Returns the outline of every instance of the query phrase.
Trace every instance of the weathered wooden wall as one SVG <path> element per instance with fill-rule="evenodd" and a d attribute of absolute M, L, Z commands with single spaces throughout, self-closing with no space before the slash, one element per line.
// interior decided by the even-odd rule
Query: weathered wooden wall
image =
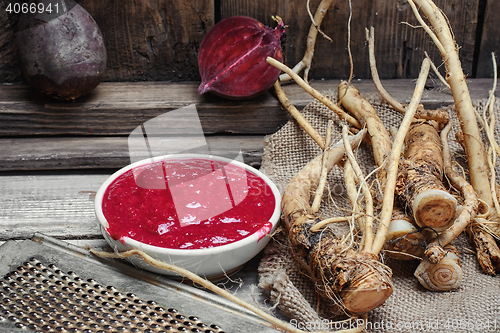
<path fill-rule="evenodd" d="M 197 52 L 200 42 L 216 21 L 234 15 L 246 15 L 254 17 L 269 26 L 274 26 L 272 15 L 280 15 L 288 26 L 284 50 L 286 62 L 291 67 L 302 58 L 305 48 L 305 41 L 310 22 L 306 7 L 307 1 L 268 0 L 264 1 L 248 0 L 191 0 L 77 0 L 94 17 L 103 32 L 108 52 L 108 64 L 105 81 L 199 81 L 197 66 Z M 410 26 L 418 25 L 409 5 L 405 0 L 352 0 L 351 39 L 355 78 L 369 78 L 368 52 L 365 40 L 365 27 L 375 26 L 376 53 L 381 78 L 415 78 L 426 50 L 439 65 L 441 59 L 431 41 L 421 29 Z M 476 0 L 435 0 L 436 4 L 446 13 L 455 34 L 465 73 L 470 77 L 492 77 L 490 52 L 500 50 L 500 36 L 495 20 L 500 11 L 500 6 L 497 1 Z M 323 31 L 333 39 L 333 43 L 319 37 L 310 78 L 323 79 L 347 78 L 350 70 L 347 48 L 347 30 L 350 11 L 348 0 L 335 0 L 322 24 Z M 6 5 L 14 0 L 0 0 L 0 82 L 13 82 L 22 80 L 17 61 L 17 52 L 13 41 L 15 28 L 19 16 L 5 12 Z M 313 12 L 321 0 L 310 0 L 310 7 Z"/>
<path fill-rule="evenodd" d="M 214 14 L 213 1 L 198 0 L 186 1 L 176 1 L 158 0 L 154 1 L 138 0 L 77 0 L 77 2 L 91 14 L 99 26 L 104 37 L 108 56 L 108 60 L 105 81 L 127 81 L 150 80 L 158 81 L 171 80 L 197 80 L 199 77 L 197 69 L 197 51 L 202 38 L 214 24 Z M 5 11 L 6 5 L 14 0 L 0 0 L 0 81 L 6 82 L 20 79 L 21 74 L 17 62 L 15 45 L 13 41 L 15 28 L 20 15 L 10 14 Z"/>
<path fill-rule="evenodd" d="M 422 29 L 413 28 L 406 23 L 417 26 L 417 22 L 408 3 L 401 0 L 352 0 L 351 37 L 351 50 L 353 58 L 355 78 L 369 78 L 368 51 L 365 41 L 365 27 L 373 26 L 375 30 L 375 38 L 376 56 L 381 78 L 414 78 L 418 76 L 420 65 L 426 50 L 439 64 L 441 59 L 436 49 Z M 266 2 L 233 0 L 234 1 L 221 1 L 222 18 L 237 15 L 246 15 L 254 17 L 269 25 L 273 24 L 270 15 L 279 14 L 288 26 L 285 48 L 286 61 L 290 65 L 297 63 L 303 56 L 305 49 L 305 40 L 310 24 L 305 1 L 291 1 L 271 0 Z M 347 49 L 348 23 L 350 12 L 348 0 L 338 0 L 333 2 L 322 25 L 322 31 L 333 39 L 333 43 L 321 37 L 317 41 L 311 76 L 315 78 L 349 78 L 350 67 Z M 458 45 L 462 45 L 461 56 L 465 73 L 471 73 L 475 40 L 478 4 L 479 0 L 436 0 L 436 4 L 446 13 L 454 30 Z M 321 0 L 312 0 L 310 4 L 311 11 L 314 12 Z"/>
<path fill-rule="evenodd" d="M 477 66 L 476 77 L 493 77 L 493 65 L 491 57 L 491 53 L 494 52 L 498 54 L 500 51 L 500 26 L 496 20 L 499 19 L 500 11 L 500 1 L 491 0 L 486 2 L 484 10 L 484 23 L 482 26 L 481 39 L 477 47 Z"/>

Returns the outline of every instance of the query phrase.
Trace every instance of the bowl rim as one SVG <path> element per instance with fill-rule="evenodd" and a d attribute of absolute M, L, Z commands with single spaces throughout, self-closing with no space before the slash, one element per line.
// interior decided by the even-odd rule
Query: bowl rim
<path fill-rule="evenodd" d="M 276 185 L 272 182 L 270 178 L 260 171 L 247 164 L 238 161 L 223 157 L 209 154 L 202 154 L 188 153 L 186 154 L 172 154 L 155 156 L 150 158 L 140 160 L 130 164 L 118 170 L 111 175 L 102 183 L 95 196 L 94 207 L 95 213 L 101 227 L 101 232 L 106 234 L 106 240 L 112 240 L 137 249 L 152 253 L 168 255 L 174 255 L 179 257 L 186 256 L 192 256 L 197 254 L 205 256 L 211 255 L 233 250 L 244 247 L 253 243 L 259 243 L 263 237 L 255 237 L 265 226 L 248 235 L 242 239 L 234 242 L 210 248 L 196 249 L 180 249 L 161 247 L 144 243 L 125 236 L 117 240 L 111 237 L 106 229 L 109 225 L 102 211 L 102 204 L 105 192 L 111 183 L 117 178 L 123 174 L 137 167 L 157 162 L 168 159 L 199 158 L 211 159 L 236 165 L 241 167 L 263 179 L 273 192 L 275 200 L 275 207 L 273 213 L 268 221 L 272 224 L 271 231 L 275 229 L 279 221 L 281 213 L 281 195 Z"/>

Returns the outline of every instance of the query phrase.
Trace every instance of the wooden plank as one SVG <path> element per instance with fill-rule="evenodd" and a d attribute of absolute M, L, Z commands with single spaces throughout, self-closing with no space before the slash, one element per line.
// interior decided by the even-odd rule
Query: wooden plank
<path fill-rule="evenodd" d="M 99 26 L 104 38 L 108 56 L 106 73 L 104 81 L 165 80 L 198 80 L 197 53 L 199 45 L 205 34 L 213 25 L 213 1 L 197 0 L 188 1 L 178 0 L 161 0 L 157 1 L 139 0 L 128 2 L 105 0 L 78 0 L 79 4 L 91 14 Z M 22 80 L 14 42 L 14 33 L 19 15 L 10 15 L 5 10 L 6 4 L 13 1 L 1 1 L 0 10 L 0 82 L 10 82 Z"/>
<path fill-rule="evenodd" d="M 91 239 L 84 237 L 83 238 L 77 239 L 64 239 L 65 242 L 79 247 L 82 248 L 91 248 L 104 251 L 110 251 L 112 250 L 110 246 L 108 244 L 103 237 L 99 239 Z M 1 240 L 0 242 L 0 246 L 1 246 L 7 241 L 5 240 Z M 18 240 L 16 241 L 20 242 L 23 240 Z"/>
<path fill-rule="evenodd" d="M 41 176 L 0 176 L 0 182 L 2 189 L 0 196 L 0 240 L 27 238 L 31 237 L 35 231 L 53 236 L 74 239 L 85 238 L 100 238 L 101 234 L 94 213 L 93 204 L 94 194 L 109 175 L 104 173 L 96 175 L 67 175 L 53 176 L 49 175 Z"/>
<path fill-rule="evenodd" d="M 0 86 L 0 135 L 126 135 L 146 121 L 172 110 L 191 104 L 196 104 L 199 118 L 205 134 L 227 133 L 248 134 L 267 134 L 275 131 L 286 122 L 286 113 L 279 106 L 275 98 L 268 93 L 247 101 L 231 101 L 209 95 L 200 97 L 197 92 L 198 83 L 141 82 L 137 83 L 102 83 L 90 94 L 73 103 L 58 102 L 34 92 L 28 87 L 16 84 Z M 192 123 L 177 124 L 183 134 Z"/>
<path fill-rule="evenodd" d="M 493 65 L 491 55 L 492 52 L 498 53 L 500 49 L 500 27 L 497 21 L 498 17 L 497 16 L 500 12 L 500 1 L 486 1 L 486 6 L 484 14 L 484 22 L 478 59 L 476 77 L 493 77 L 494 74 L 493 69 Z"/>
<path fill-rule="evenodd" d="M 128 137 L 60 137 L 52 138 L 8 138 L 0 139 L 0 171 L 56 170 L 85 169 L 96 168 L 101 169 L 105 168 L 118 169 L 130 163 Z M 245 163 L 258 168 L 262 160 L 263 136 L 209 136 L 205 138 L 208 146 L 208 151 L 214 155 L 233 158 L 241 151 Z"/>
<path fill-rule="evenodd" d="M 169 83 L 165 82 L 123 82 L 121 83 L 102 83 L 89 95 L 73 103 L 58 102 L 35 93 L 27 86 L 16 84 L 0 86 L 0 136 L 65 135 L 94 136 L 127 135 L 138 126 L 155 117 L 186 105 L 195 104 L 204 134 L 220 134 L 263 135 L 273 133 L 289 120 L 287 112 L 282 109 L 277 99 L 269 92 L 250 100 L 242 101 L 232 101 L 208 95 L 198 96 L 197 91 L 198 82 Z M 402 102 L 407 102 L 411 97 L 414 83 L 409 79 L 383 81 L 387 90 Z M 448 91 L 442 91 L 439 82 L 434 82 L 435 87 L 424 94 L 423 102 L 431 107 L 452 103 L 452 98 Z M 311 96 L 294 83 L 284 85 L 285 91 L 294 105 L 301 109 L 312 100 Z M 469 80 L 474 99 L 486 97 L 492 80 L 484 79 Z M 312 86 L 321 91 L 336 91 L 339 80 L 311 82 Z M 354 80 L 353 83 L 364 93 L 376 93 L 371 80 Z M 191 123 L 182 123 L 180 118 L 178 126 L 183 134 Z"/>
<path fill-rule="evenodd" d="M 0 171 L 54 170 L 120 168 L 129 163 L 127 136 L 87 136 L 76 137 L 62 136 L 52 137 L 5 137 L 0 139 Z M 207 135 L 206 139 L 210 151 L 216 155 L 234 157 L 241 148 L 245 163 L 259 168 L 262 156 L 263 135 Z M 429 108 L 436 108 L 453 103 L 451 94 L 442 88 L 438 81 L 434 88 L 426 90 L 422 102 Z M 383 85 L 395 98 L 404 103 L 408 103 L 411 97 L 414 84 L 411 80 L 386 80 Z M 293 103 L 300 109 L 312 100 L 311 96 L 303 92 L 301 88 L 294 84 L 287 84 L 284 88 Z M 486 98 L 493 82 L 489 79 L 476 79 L 471 81 L 469 85 L 472 98 L 477 99 Z M 109 95 L 109 99 L 103 99 L 102 103 L 108 103 L 110 108 L 125 104 L 130 108 L 134 108 L 134 103 L 140 104 L 145 99 L 150 103 L 155 103 L 154 97 L 146 96 L 142 99 L 130 92 L 129 99 L 120 101 L 116 96 Z M 371 80 L 357 80 L 353 82 L 364 95 L 376 93 Z M 312 85 L 322 92 L 335 90 L 339 81 L 314 81 Z M 12 94 L 5 94 L 7 100 L 0 104 L 0 109 L 7 108 L 9 103 L 15 103 L 20 97 L 23 90 L 19 89 L 12 89 Z M 109 86 L 110 90 L 115 85 L 126 87 L 137 85 L 141 86 L 145 83 L 135 84 L 116 83 Z M 278 108 L 277 100 L 273 106 L 269 105 L 269 111 Z M 83 125 L 86 114 L 79 115 Z M 253 119 L 256 125 L 260 125 L 262 120 Z M 24 122 L 29 126 L 30 118 L 26 117 Z M 132 114 L 138 110 L 126 110 Z M 244 108 L 252 108 L 249 103 Z M 283 115 L 285 122 L 288 117 Z M 166 103 L 164 100 L 156 103 Z M 228 112 L 223 108 L 222 113 Z M 110 120 L 114 115 L 109 114 Z M 192 84 L 192 89 L 197 88 Z M 174 104 L 179 102 L 169 101 Z M 116 89 L 119 93 L 122 89 Z"/>
<path fill-rule="evenodd" d="M 442 61 L 435 47 L 422 29 L 416 29 L 402 23 L 407 22 L 413 25 L 419 26 L 407 1 L 361 0 L 352 2 L 351 37 L 351 47 L 354 64 L 354 74 L 356 78 L 366 79 L 370 77 L 368 61 L 368 49 L 365 42 L 365 27 L 375 26 L 376 40 L 376 55 L 381 78 L 417 78 L 425 50 L 439 65 Z M 280 15 L 287 26 L 287 37 L 284 47 L 284 52 L 287 64 L 292 66 L 302 59 L 305 49 L 306 37 L 311 21 L 307 13 L 305 1 L 295 1 L 273 0 L 269 1 L 234 0 L 221 2 L 222 18 L 234 15 L 245 15 L 254 17 L 269 26 L 274 26 L 271 15 Z M 333 44 L 322 37 L 318 37 L 310 78 L 339 79 L 348 79 L 350 68 L 347 46 L 349 7 L 349 1 L 334 1 L 329 10 L 321 26 L 322 30 L 333 39 Z M 436 0 L 435 2 L 447 16 L 455 34 L 460 51 L 463 68 L 467 74 L 471 74 L 477 20 L 478 0 Z M 321 0 L 312 0 L 310 6 L 313 13 Z"/>
<path fill-rule="evenodd" d="M 21 79 L 21 73 L 17 58 L 17 50 L 14 43 L 15 33 L 14 33 L 18 15 L 9 14 L 6 10 L 7 4 L 12 1 L 1 1 L 0 4 L 0 82 L 12 82 Z"/>

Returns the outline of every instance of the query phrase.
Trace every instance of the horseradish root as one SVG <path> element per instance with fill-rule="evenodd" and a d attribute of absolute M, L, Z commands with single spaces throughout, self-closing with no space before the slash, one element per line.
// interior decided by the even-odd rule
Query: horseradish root
<path fill-rule="evenodd" d="M 447 71 L 446 80 L 450 85 L 458 116 L 462 132 L 468 134 L 464 136 L 465 149 L 468 159 L 468 163 L 471 179 L 471 183 L 481 199 L 489 204 L 493 202 L 488 179 L 489 172 L 485 149 L 482 143 L 474 109 L 460 61 L 456 44 L 446 19 L 438 7 L 430 0 L 410 0 L 408 1 L 416 13 L 415 3 L 419 5 L 420 9 L 428 19 L 436 35 L 437 41 L 435 40 L 440 51 Z"/>
<path fill-rule="evenodd" d="M 330 170 L 344 155 L 344 146 L 341 142 L 323 154 L 328 154 L 326 159 L 321 155 L 310 162 L 291 180 L 285 189 L 282 201 L 283 220 L 288 231 L 288 235 L 292 250 L 303 268 L 312 279 L 321 295 L 341 304 L 348 313 L 359 314 L 366 312 L 382 304 L 392 293 L 391 270 L 378 261 L 376 255 L 365 253 L 359 253 L 339 238 L 328 228 L 316 232 L 310 230 L 320 219 L 315 215 L 310 213 L 311 192 L 317 187 L 320 177 L 322 160 L 326 160 L 326 167 Z M 363 130 L 350 140 L 351 147 L 356 147 L 361 141 L 367 130 Z"/>
<path fill-rule="evenodd" d="M 325 144 L 324 140 L 321 136 L 310 124 L 295 107 L 289 100 L 283 90 L 278 80 L 274 84 L 275 91 L 279 100 L 283 106 L 292 116 L 297 122 L 320 147 L 321 149 L 325 149 Z"/>
<path fill-rule="evenodd" d="M 360 123 L 367 127 L 371 140 L 374 157 L 376 165 L 380 168 L 378 172 L 378 178 L 381 190 L 385 187 L 387 174 L 384 165 L 386 158 L 390 155 L 392 147 L 389 134 L 371 104 L 360 96 L 359 91 L 354 87 L 347 84 L 347 82 L 341 82 L 339 86 L 339 95 L 343 106 L 350 112 L 356 116 Z M 420 257 L 424 248 L 420 241 L 422 235 L 414 232 L 416 228 L 412 226 L 410 220 L 402 210 L 396 207 L 393 213 L 392 221 L 395 222 L 394 228 L 389 230 L 388 242 L 385 243 L 384 248 L 388 252 L 389 256 L 401 259 L 413 259 L 417 256 Z M 365 234 L 372 240 L 370 227 L 363 232 L 364 243 L 367 243 Z M 363 251 L 371 251 L 371 245 L 365 245 Z M 402 233 L 406 230 L 406 234 Z"/>
<path fill-rule="evenodd" d="M 382 166 L 390 153 L 392 146 L 389 134 L 380 119 L 372 105 L 367 101 L 361 97 L 359 92 L 354 86 L 350 85 L 345 81 L 343 81 L 339 84 L 338 91 L 339 100 L 344 107 L 359 121 L 362 126 L 367 128 L 372 146 L 376 166 Z M 386 168 L 381 168 L 378 175 L 379 181 L 382 185 L 384 187 L 386 176 Z"/>
<path fill-rule="evenodd" d="M 290 75 L 293 80 L 307 92 L 313 97 L 322 103 L 333 111 L 340 119 L 345 120 L 352 125 L 358 128 L 362 127 L 356 119 L 350 115 L 346 113 L 337 105 L 318 91 L 312 87 L 298 75 L 294 73 L 291 69 L 282 63 L 271 57 L 267 57 L 266 61 L 271 65 L 277 68 Z"/>
<path fill-rule="evenodd" d="M 422 63 L 421 69 L 411 101 L 406 110 L 405 114 L 394 140 L 392 149 L 387 161 L 387 177 L 384 192 L 379 225 L 372 249 L 372 252 L 378 254 L 384 245 L 388 230 L 390 226 L 394 203 L 395 192 L 399 162 L 400 156 L 406 135 L 413 119 L 419 104 L 423 92 L 430 67 L 430 60 L 424 59 Z"/>
<path fill-rule="evenodd" d="M 388 255 L 392 258 L 400 260 L 410 260 L 423 258 L 425 246 L 424 236 L 419 231 L 414 224 L 414 221 L 398 206 L 394 207 L 390 225 L 384 246 L 384 249 Z"/>
<path fill-rule="evenodd" d="M 442 131 L 441 134 L 441 139 L 443 146 L 443 166 L 446 177 L 452 185 L 460 191 L 464 199 L 460 213 L 453 223 L 453 225 L 444 231 L 433 241 L 428 244 L 425 254 L 431 262 L 435 263 L 441 260 L 441 256 L 436 257 L 436 254 L 431 250 L 437 246 L 445 246 L 458 236 L 461 232 L 467 228 L 471 221 L 476 215 L 479 204 L 477 195 L 471 185 L 453 169 L 452 165 L 447 136 L 451 128 L 451 123 L 448 123 Z"/>
<path fill-rule="evenodd" d="M 445 257 L 435 264 L 431 263 L 428 258 L 424 258 L 423 260 L 417 268 L 414 274 L 417 279 L 426 289 L 434 291 L 448 291 L 456 289 L 461 286 L 463 279 L 463 274 L 456 248 L 448 245 L 445 249 L 447 250 Z"/>
<path fill-rule="evenodd" d="M 486 208 L 493 212 L 488 218 L 487 229 L 484 223 L 474 222 L 470 226 L 469 230 L 477 251 L 477 255 L 482 267 L 486 272 L 490 273 L 500 270 L 500 250 L 491 233 L 499 235 L 500 227 L 500 218 L 497 213 L 490 208 L 494 207 L 494 198 L 491 190 L 489 165 L 485 148 L 481 139 L 479 128 L 476 118 L 476 113 L 472 103 L 459 58 L 457 46 L 447 20 L 437 6 L 430 0 L 408 0 L 416 17 L 438 47 L 446 68 L 446 79 L 450 86 L 461 128 L 464 149 L 466 153 L 471 185 Z M 427 25 L 419 14 L 420 9 L 431 25 L 432 31 Z"/>
<path fill-rule="evenodd" d="M 457 202 L 455 198 L 447 191 L 443 184 L 443 163 L 441 141 L 434 122 L 416 121 L 411 125 L 405 140 L 404 160 L 401 164 L 398 180 L 397 192 L 398 196 L 405 204 L 407 209 L 412 213 L 416 223 L 421 227 L 430 227 L 437 231 L 442 231 L 451 225 L 455 216 Z"/>
<path fill-rule="evenodd" d="M 333 0 L 322 0 L 317 9 L 312 21 L 307 38 L 306 46 L 306 50 L 304 55 L 301 61 L 300 61 L 293 67 L 292 72 L 298 74 L 304 68 L 304 79 L 307 83 L 308 79 L 308 74 L 311 67 L 312 61 L 314 54 L 314 49 L 316 41 L 319 28 L 324 17 Z M 288 73 L 280 75 L 279 80 L 282 81 L 288 81 L 292 79 L 291 75 Z"/>
<path fill-rule="evenodd" d="M 391 270 L 377 260 L 384 243 L 391 220 L 398 162 L 405 136 L 418 106 L 429 69 L 429 60 L 425 59 L 411 102 L 406 112 L 405 117 L 396 137 L 395 144 L 387 158 L 386 148 L 378 152 L 380 164 L 386 163 L 388 171 L 384 188 L 384 199 L 382 207 L 382 217 L 371 247 L 365 243 L 362 253 L 344 239 L 339 239 L 329 227 L 316 232 L 311 232 L 311 228 L 321 219 L 310 213 L 310 193 L 317 187 L 320 177 L 322 156 L 317 157 L 307 165 L 290 181 L 283 194 L 282 205 L 283 219 L 287 230 L 291 248 L 299 263 L 314 282 L 320 295 L 342 304 L 346 312 L 354 314 L 364 313 L 382 304 L 392 293 Z M 372 138 L 373 147 L 377 141 L 372 135 L 378 127 L 386 133 L 386 138 L 380 139 L 390 147 L 390 140 L 388 134 L 375 113 L 367 108 L 371 107 L 354 94 L 354 109 L 363 111 L 360 122 L 365 123 Z M 340 145 L 325 153 L 331 154 L 327 160 L 327 167 L 331 169 L 344 155 L 344 150 Z M 351 96 L 338 89 L 343 103 L 349 105 Z M 361 139 L 360 134 L 366 132 L 363 130 L 354 137 L 359 143 Z M 355 142 L 351 138 L 351 146 L 356 146 Z"/>

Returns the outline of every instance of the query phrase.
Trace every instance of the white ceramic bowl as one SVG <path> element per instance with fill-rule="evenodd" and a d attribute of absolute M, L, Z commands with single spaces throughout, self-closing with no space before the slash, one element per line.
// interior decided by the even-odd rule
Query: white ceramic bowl
<path fill-rule="evenodd" d="M 199 275 L 214 280 L 236 272 L 241 266 L 259 253 L 271 239 L 264 234 L 272 233 L 276 228 L 279 220 L 281 196 L 277 188 L 268 177 L 259 171 L 241 162 L 211 155 L 189 154 L 177 154 L 160 156 L 136 162 L 125 167 L 114 173 L 104 182 L 96 193 L 95 204 L 95 212 L 105 239 L 114 250 L 120 252 L 132 249 L 139 249 L 156 259 L 179 266 Z M 125 236 L 118 240 L 113 239 L 107 232 L 108 223 L 103 213 L 102 208 L 103 197 L 108 187 L 115 179 L 131 169 L 170 158 L 206 158 L 237 165 L 249 171 L 263 179 L 271 187 L 275 201 L 275 208 L 270 220 L 272 227 L 270 231 L 268 225 L 236 242 L 210 248 L 200 249 L 173 249 L 149 245 Z M 135 256 L 128 259 L 137 267 L 157 273 L 173 276 L 178 276 L 175 273 L 154 267 Z"/>

